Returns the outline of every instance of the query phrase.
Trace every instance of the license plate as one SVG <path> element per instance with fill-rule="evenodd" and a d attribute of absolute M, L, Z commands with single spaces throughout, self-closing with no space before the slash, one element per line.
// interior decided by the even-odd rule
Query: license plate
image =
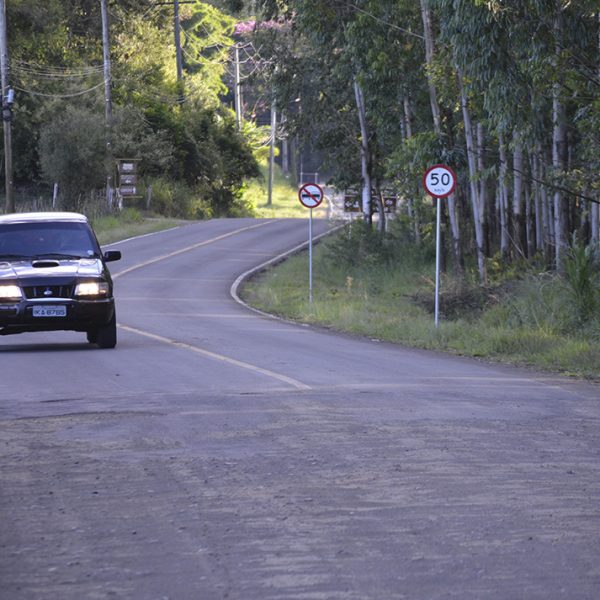
<path fill-rule="evenodd" d="M 67 307 L 63 305 L 49 305 L 45 306 L 33 306 L 33 317 L 65 317 L 67 313 Z"/>

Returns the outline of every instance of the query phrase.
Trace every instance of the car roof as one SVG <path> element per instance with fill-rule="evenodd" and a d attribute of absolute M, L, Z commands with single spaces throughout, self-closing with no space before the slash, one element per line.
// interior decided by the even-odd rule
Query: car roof
<path fill-rule="evenodd" d="M 51 212 L 46 212 L 12 213 L 13 214 L 0 215 L 0 224 L 13 223 L 51 222 L 81 222 L 86 223 L 88 220 L 86 216 L 82 214 L 73 212 Z"/>

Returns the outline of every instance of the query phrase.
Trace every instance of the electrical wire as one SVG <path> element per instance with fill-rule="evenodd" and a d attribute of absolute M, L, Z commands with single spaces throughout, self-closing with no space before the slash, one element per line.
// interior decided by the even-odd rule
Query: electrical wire
<path fill-rule="evenodd" d="M 43 66 L 13 58 L 10 62 L 12 70 L 26 73 L 30 75 L 36 75 L 41 77 L 56 78 L 79 78 L 97 74 L 103 71 L 103 65 L 97 66 L 89 66 L 76 68 L 70 67 L 65 67 Z"/>
<path fill-rule="evenodd" d="M 16 85 L 13 85 L 14 89 L 31 95 L 44 97 L 55 98 L 70 98 L 86 94 L 91 92 L 105 85 L 103 80 L 102 82 L 90 88 L 76 92 L 67 94 L 58 94 L 54 93 L 52 94 L 40 92 L 34 90 L 30 90 Z"/>

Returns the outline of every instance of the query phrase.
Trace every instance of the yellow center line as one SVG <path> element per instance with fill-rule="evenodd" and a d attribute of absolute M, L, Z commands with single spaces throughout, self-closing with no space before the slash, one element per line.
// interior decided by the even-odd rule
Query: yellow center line
<path fill-rule="evenodd" d="M 249 226 L 244 227 L 210 239 L 186 247 L 132 266 L 118 273 L 114 274 L 112 278 L 116 279 L 131 272 L 139 269 L 162 261 L 213 243 L 233 236 L 239 233 L 274 223 L 274 219 Z"/>
<path fill-rule="evenodd" d="M 193 352 L 212 359 L 216 360 L 257 373 L 287 384 L 299 390 L 310 390 L 311 387 L 297 380 L 279 373 L 266 369 L 235 359 L 195 346 L 186 343 L 171 339 L 125 325 L 119 324 L 120 329 L 146 337 L 166 344 Z"/>
<path fill-rule="evenodd" d="M 310 390 L 311 387 L 297 380 L 279 373 L 222 355 L 215 353 L 205 349 L 161 336 L 122 324 L 118 324 L 120 329 L 168 344 L 172 346 L 191 351 L 200 355 L 260 374 L 290 385 L 298 390 Z M 130 267 L 114 275 L 113 280 L 131 272 L 210 244 L 233 236 L 239 233 L 274 223 L 274 219 L 238 229 L 221 235 L 154 258 Z"/>

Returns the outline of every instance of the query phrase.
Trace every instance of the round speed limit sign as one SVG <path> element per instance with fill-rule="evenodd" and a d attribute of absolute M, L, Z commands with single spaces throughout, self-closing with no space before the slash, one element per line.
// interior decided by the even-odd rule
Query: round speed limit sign
<path fill-rule="evenodd" d="M 443 165 L 436 165 L 429 168 L 426 172 L 423 178 L 423 184 L 428 194 L 433 197 L 440 198 L 444 198 L 450 195 L 454 192 L 456 185 L 456 176 L 454 172 L 449 166 Z"/>

